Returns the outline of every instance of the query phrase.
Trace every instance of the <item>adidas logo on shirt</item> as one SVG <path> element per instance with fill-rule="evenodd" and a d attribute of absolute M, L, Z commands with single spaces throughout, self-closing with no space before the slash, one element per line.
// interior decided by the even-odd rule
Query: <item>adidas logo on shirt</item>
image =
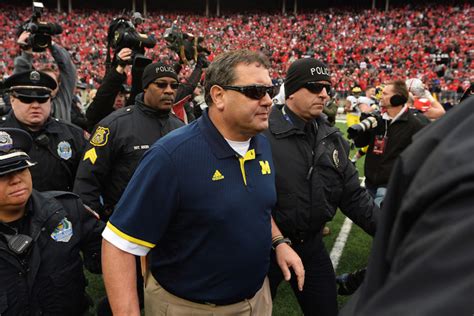
<path fill-rule="evenodd" d="M 212 181 L 216 181 L 224 179 L 224 176 L 220 173 L 219 169 L 218 171 L 217 169 L 212 177 Z"/>

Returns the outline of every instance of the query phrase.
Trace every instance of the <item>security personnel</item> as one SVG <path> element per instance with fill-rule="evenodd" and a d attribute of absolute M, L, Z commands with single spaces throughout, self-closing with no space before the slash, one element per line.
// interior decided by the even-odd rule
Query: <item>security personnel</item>
<path fill-rule="evenodd" d="M 28 133 L 20 129 L 0 128 L 0 310 L 0 315 L 83 315 L 89 307 L 88 299 L 85 293 L 86 282 L 83 271 L 83 262 L 80 251 L 82 251 L 85 265 L 91 272 L 100 273 L 100 234 L 104 225 L 88 212 L 77 196 L 68 192 L 39 192 L 33 189 L 30 170 L 35 164 L 28 155 L 32 145 L 32 140 Z"/>
<path fill-rule="evenodd" d="M 38 162 L 38 166 L 32 167 L 31 172 L 35 189 L 39 191 L 55 190 L 72 191 L 76 171 L 85 145 L 85 141 L 82 130 L 75 126 L 59 119 L 51 118 L 51 93 L 57 86 L 55 80 L 45 73 L 35 70 L 14 74 L 5 81 L 5 88 L 9 90 L 12 110 L 9 114 L 1 118 L 0 127 L 10 127 L 23 129 L 30 134 L 34 142 L 29 155 L 34 161 Z"/>
<path fill-rule="evenodd" d="M 310 58 L 295 61 L 289 68 L 285 82 L 286 103 L 282 108 L 275 107 L 270 114 L 268 130 L 264 132 L 271 144 L 276 175 L 277 203 L 272 213 L 274 219 L 272 260 L 269 271 L 269 278 L 273 296 L 284 275 L 280 271 L 283 256 L 289 252 L 295 251 L 301 258 L 305 271 L 305 287 L 298 290 L 294 277 L 290 282 L 304 315 L 337 315 L 336 285 L 334 271 L 328 253 L 323 244 L 321 231 L 325 224 L 332 219 L 338 208 L 371 235 L 375 233 L 376 219 L 379 210 L 365 190 L 360 187 L 358 173 L 354 166 L 349 160 L 349 146 L 338 129 L 331 126 L 321 115 L 324 106 L 329 98 L 328 93 L 331 88 L 331 79 L 328 67 L 320 61 Z"/>
<path fill-rule="evenodd" d="M 171 131 L 184 125 L 171 111 L 179 84 L 177 75 L 171 67 L 161 63 L 152 63 L 145 68 L 142 79 L 144 93 L 134 106 L 126 107 L 115 111 L 100 122 L 95 129 L 88 144 L 78 170 L 74 190 L 88 206 L 100 213 L 103 220 L 107 220 L 121 196 L 139 161 L 146 150 L 157 140 Z"/>

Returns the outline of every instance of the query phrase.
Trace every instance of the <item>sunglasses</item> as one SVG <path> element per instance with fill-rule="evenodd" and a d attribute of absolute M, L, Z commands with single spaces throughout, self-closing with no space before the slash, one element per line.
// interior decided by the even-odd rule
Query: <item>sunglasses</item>
<path fill-rule="evenodd" d="M 50 96 L 15 96 L 14 94 L 14 97 L 18 99 L 21 102 L 26 104 L 30 104 L 36 101 L 37 102 L 41 104 L 46 103 L 49 99 L 50 101 Z"/>
<path fill-rule="evenodd" d="M 169 86 L 168 85 L 170 86 L 172 90 L 176 90 L 178 89 L 180 84 L 177 82 L 172 83 L 164 82 L 152 82 L 155 86 L 161 89 L 165 89 Z"/>
<path fill-rule="evenodd" d="M 331 96 L 331 85 L 329 84 L 313 82 L 309 82 L 305 84 L 304 87 L 310 91 L 310 92 L 318 94 L 322 92 L 323 88 L 325 88 L 327 94 Z"/>
<path fill-rule="evenodd" d="M 221 86 L 223 89 L 237 91 L 243 94 L 250 99 L 259 100 L 266 96 L 267 93 L 271 98 L 272 98 L 279 93 L 279 86 L 272 86 L 254 85 L 250 85 L 248 86 Z"/>

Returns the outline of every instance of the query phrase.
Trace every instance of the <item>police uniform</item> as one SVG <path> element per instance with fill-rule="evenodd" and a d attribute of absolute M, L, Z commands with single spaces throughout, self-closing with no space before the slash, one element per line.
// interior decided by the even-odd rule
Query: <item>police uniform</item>
<path fill-rule="evenodd" d="M 11 111 L 8 115 L 4 116 L 0 119 L 0 127 L 10 127 L 23 129 L 28 132 L 34 141 L 34 143 L 29 153 L 31 159 L 39 163 L 36 167 L 31 168 L 31 172 L 35 189 L 39 191 L 56 190 L 72 191 L 76 171 L 86 143 L 83 132 L 80 128 L 59 119 L 49 117 L 40 131 L 31 131 L 16 118 L 14 111 Z M 4 82 L 6 86 L 14 96 L 23 96 L 46 97 L 50 95 L 50 91 L 56 87 L 55 81 L 50 77 L 44 73 L 36 71 L 29 71 L 13 75 Z"/>
<path fill-rule="evenodd" d="M 143 101 L 143 95 L 139 95 L 135 101 L 135 105 L 123 108 L 115 111 L 98 123 L 85 150 L 84 155 L 78 169 L 74 190 L 88 206 L 100 212 L 103 219 L 107 220 L 121 196 L 125 188 L 145 151 L 149 149 L 153 143 L 171 131 L 185 125 L 184 123 L 168 110 L 158 110 L 146 105 Z M 145 89 L 154 80 L 161 77 L 178 78 L 169 66 L 163 66 L 160 62 L 148 65 L 143 74 L 143 84 Z"/>
<path fill-rule="evenodd" d="M 233 304 L 253 297 L 261 287 L 267 273 L 271 246 L 270 213 L 276 199 L 273 166 L 269 144 L 261 134 L 251 138 L 249 149 L 243 158 L 238 156 L 214 126 L 206 110 L 199 119 L 189 125 L 174 131 L 158 141 L 147 151 L 125 191 L 103 234 L 104 238 L 121 249 L 137 255 L 148 255 L 151 274 L 166 291 L 188 301 L 221 305 Z"/>
<path fill-rule="evenodd" d="M 85 265 L 91 272 L 100 273 L 100 233 L 104 226 L 86 210 L 77 196 L 68 192 L 39 192 L 33 189 L 25 207 L 24 215 L 19 219 L 12 222 L 0 222 L 0 315 L 82 315 L 89 307 L 85 292 L 86 281 L 83 272 L 83 261 L 80 254 L 82 250 Z M 28 134 L 22 130 L 1 128 L 0 133 L 0 177 L 9 173 L 31 167 L 33 163 L 27 153 L 33 142 Z"/>

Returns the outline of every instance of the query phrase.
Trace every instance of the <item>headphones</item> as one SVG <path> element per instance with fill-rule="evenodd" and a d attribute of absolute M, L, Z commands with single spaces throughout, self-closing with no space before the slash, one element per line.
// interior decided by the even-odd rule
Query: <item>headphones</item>
<path fill-rule="evenodd" d="M 399 94 L 395 94 L 390 98 L 390 102 L 391 106 L 399 106 L 404 104 L 409 100 L 406 97 Z"/>

